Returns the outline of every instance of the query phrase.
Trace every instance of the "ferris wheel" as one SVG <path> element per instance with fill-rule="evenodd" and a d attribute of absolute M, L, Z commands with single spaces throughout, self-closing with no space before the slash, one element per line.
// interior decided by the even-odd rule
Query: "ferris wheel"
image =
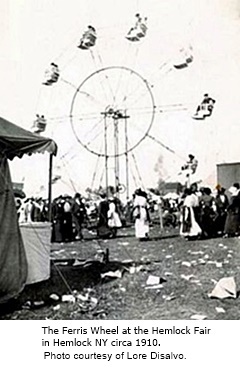
<path fill-rule="evenodd" d="M 131 158 L 135 163 L 134 150 L 141 145 L 145 139 L 149 138 L 174 153 L 171 149 L 152 135 L 151 131 L 156 113 L 166 110 L 187 109 L 181 104 L 174 104 L 169 107 L 161 107 L 156 105 L 152 87 L 142 72 L 136 68 L 136 58 L 148 32 L 147 19 L 141 17 L 137 14 L 137 21 L 125 36 L 125 41 L 129 47 L 134 63 L 106 64 L 100 54 L 98 46 L 99 38 L 98 30 L 90 25 L 83 34 L 79 43 L 75 43 L 75 51 L 73 56 L 68 60 L 72 61 L 81 58 L 83 76 L 79 77 L 79 65 L 73 70 L 73 74 L 67 75 L 60 64 L 54 62 L 46 72 L 44 80 L 42 84 L 47 93 L 44 92 L 43 97 L 50 96 L 50 89 L 54 90 L 60 84 L 68 85 L 71 90 L 67 98 L 61 96 L 61 102 L 68 100 L 68 107 L 64 109 L 64 114 L 58 119 L 52 118 L 53 127 L 62 122 L 66 125 L 70 123 L 73 135 L 81 147 L 96 157 L 96 168 L 98 169 L 99 161 L 104 162 L 105 184 L 106 190 L 114 183 L 116 192 L 121 192 L 124 182 L 127 195 L 129 198 L 129 165 Z M 177 60 L 165 63 L 158 69 L 166 75 L 171 71 L 177 71 L 190 68 L 194 58 L 192 48 L 180 49 Z M 208 97 L 197 108 L 196 112 L 191 118 L 201 120 L 211 115 L 215 101 Z M 46 117 L 41 113 L 35 122 L 35 132 L 42 133 L 46 127 Z M 89 73 L 90 60 L 93 64 L 93 72 Z M 66 153 L 59 158 L 66 158 Z M 124 171 L 120 168 L 124 166 Z M 74 80 L 72 77 L 75 72 Z"/>

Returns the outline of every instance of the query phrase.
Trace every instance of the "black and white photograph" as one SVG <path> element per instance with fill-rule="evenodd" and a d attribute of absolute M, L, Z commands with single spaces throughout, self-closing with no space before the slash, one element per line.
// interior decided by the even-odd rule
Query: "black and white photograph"
<path fill-rule="evenodd" d="M 240 0 L 67 0 L 1 0 L 0 82 L 0 320 L 85 320 L 99 321 L 114 320 L 207 320 L 240 320 L 240 109 Z"/>

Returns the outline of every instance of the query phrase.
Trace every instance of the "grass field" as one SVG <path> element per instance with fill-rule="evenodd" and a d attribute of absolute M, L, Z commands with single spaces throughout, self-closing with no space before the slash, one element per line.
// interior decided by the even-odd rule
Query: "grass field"
<path fill-rule="evenodd" d="M 224 277 L 234 277 L 237 285 L 237 290 L 240 289 L 240 239 L 236 238 L 223 239 L 219 238 L 209 240 L 187 241 L 179 236 L 177 229 L 166 230 L 160 235 L 156 225 L 151 231 L 151 237 L 150 241 L 140 242 L 135 239 L 133 227 L 119 230 L 117 239 L 103 240 L 97 240 L 88 234 L 85 241 L 62 245 L 58 244 L 53 244 L 51 252 L 51 278 L 47 281 L 27 286 L 21 295 L 15 301 L 0 309 L 2 313 L 1 319 L 91 319 L 95 320 L 100 319 L 158 320 L 163 319 L 167 320 L 190 319 L 193 315 L 202 316 L 209 320 L 228 319 L 235 320 L 240 318 L 239 298 L 215 299 L 210 299 L 208 295 L 215 286 L 215 282 Z M 63 294 L 73 294 L 79 298 L 76 302 L 63 302 L 61 299 Z M 106 265 L 100 262 L 101 255 L 108 247 L 110 262 Z M 154 276 L 161 283 L 157 285 L 147 285 L 148 276 Z M 118 277 L 103 277 L 103 273 L 114 272 Z M 49 298 L 53 293 L 58 296 L 60 300 Z"/>

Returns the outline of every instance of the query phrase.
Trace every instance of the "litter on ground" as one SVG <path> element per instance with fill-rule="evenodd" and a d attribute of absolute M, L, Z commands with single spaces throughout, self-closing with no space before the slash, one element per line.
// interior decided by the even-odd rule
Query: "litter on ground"
<path fill-rule="evenodd" d="M 122 272 L 119 270 L 115 270 L 117 271 L 109 271 L 101 274 L 101 278 L 108 277 L 117 278 L 121 278 L 122 276 Z"/>
<path fill-rule="evenodd" d="M 192 315 L 190 318 L 194 320 L 203 320 L 207 318 L 207 316 L 198 314 L 194 314 L 196 315 Z"/>
<path fill-rule="evenodd" d="M 237 292 L 236 285 L 234 277 L 224 277 L 219 280 L 212 291 L 208 296 L 211 298 L 216 298 L 220 299 L 229 298 L 236 298 L 237 296 Z"/>
<path fill-rule="evenodd" d="M 225 309 L 221 307 L 217 307 L 214 309 L 218 312 L 216 313 L 224 313 L 227 311 L 223 310 Z"/>
<path fill-rule="evenodd" d="M 191 267 L 191 263 L 186 261 L 184 261 L 183 260 L 182 265 L 187 267 Z"/>
<path fill-rule="evenodd" d="M 151 275 L 149 275 L 149 276 L 146 283 L 148 285 L 158 285 L 160 282 L 160 277 Z"/>

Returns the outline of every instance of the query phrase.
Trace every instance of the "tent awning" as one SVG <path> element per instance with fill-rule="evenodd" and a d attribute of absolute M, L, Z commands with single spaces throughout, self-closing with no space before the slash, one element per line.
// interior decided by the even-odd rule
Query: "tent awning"
<path fill-rule="evenodd" d="M 37 134 L 35 134 L 16 125 L 0 117 L 0 153 L 1 153 L 11 160 L 15 157 L 21 157 L 25 154 L 30 155 L 34 153 L 42 153 L 46 151 L 52 154 L 56 155 L 57 151 L 57 145 L 52 139 L 43 137 Z"/>

